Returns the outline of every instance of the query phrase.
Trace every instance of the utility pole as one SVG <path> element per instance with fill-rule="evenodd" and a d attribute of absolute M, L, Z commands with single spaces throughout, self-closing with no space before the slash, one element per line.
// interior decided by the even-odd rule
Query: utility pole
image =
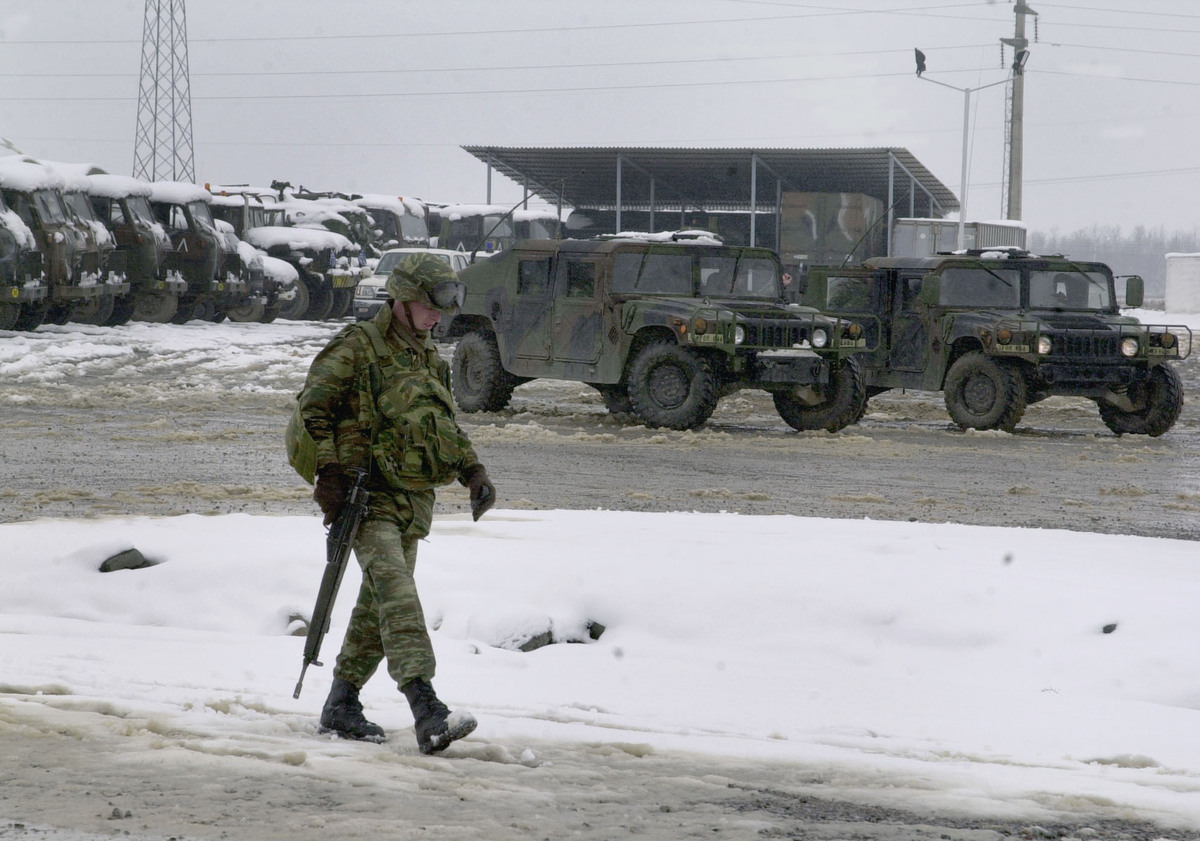
<path fill-rule="evenodd" d="M 150 180 L 195 181 L 186 23 L 184 0 L 146 0 L 135 144 L 134 177 Z"/>
<path fill-rule="evenodd" d="M 1023 107 L 1024 65 L 1028 58 L 1028 41 L 1025 36 L 1025 16 L 1038 14 L 1022 0 L 1015 0 L 1014 9 L 1016 17 L 1014 38 L 1001 38 L 1002 43 L 1012 46 L 1014 53 L 1009 102 L 1009 113 L 1006 122 L 1006 157 L 1007 185 L 1004 212 L 1005 219 L 1020 220 L 1022 215 L 1023 153 Z"/>

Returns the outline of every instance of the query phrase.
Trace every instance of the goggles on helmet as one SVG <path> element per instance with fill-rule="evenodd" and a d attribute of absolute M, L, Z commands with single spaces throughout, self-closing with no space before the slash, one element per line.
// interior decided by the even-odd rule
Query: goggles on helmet
<path fill-rule="evenodd" d="M 460 281 L 447 280 L 437 283 L 428 293 L 433 306 L 439 309 L 461 308 L 465 299 L 465 284 Z"/>

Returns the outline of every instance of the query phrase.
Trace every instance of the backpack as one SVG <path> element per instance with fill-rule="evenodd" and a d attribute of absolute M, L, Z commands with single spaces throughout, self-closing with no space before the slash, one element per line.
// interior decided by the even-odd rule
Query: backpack
<path fill-rule="evenodd" d="M 288 461 L 294 470 L 310 485 L 315 484 L 316 472 L 317 446 L 305 426 L 299 407 L 304 391 L 300 391 L 285 430 L 284 438 Z M 368 357 L 372 369 L 370 379 L 372 383 L 379 381 L 378 366 L 380 358 L 385 357 L 390 363 L 391 355 L 377 326 L 373 322 L 366 321 L 346 327 L 346 331 L 357 330 L 365 334 L 368 340 L 366 344 Z M 374 407 L 374 395 L 363 395 L 362 405 Z"/>

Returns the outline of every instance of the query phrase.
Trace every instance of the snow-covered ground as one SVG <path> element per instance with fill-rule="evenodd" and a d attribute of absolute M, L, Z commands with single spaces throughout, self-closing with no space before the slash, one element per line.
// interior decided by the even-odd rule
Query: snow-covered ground
<path fill-rule="evenodd" d="M 815 767 L 843 794 L 889 805 L 1043 820 L 1138 819 L 1200 830 L 1200 565 L 1192 542 L 1061 531 L 723 514 L 500 510 L 475 523 L 463 515 L 439 519 L 421 551 L 417 575 L 441 666 L 435 685 L 450 705 L 474 710 L 480 728 L 441 759 L 501 762 L 552 775 L 546 745 L 635 744 L 664 755 L 683 753 Z M 324 533 L 316 512 L 310 517 L 230 515 L 11 522 L 0 527 L 0 734 L 69 733 L 83 744 L 118 734 L 131 743 L 151 733 L 155 762 L 166 768 L 201 750 L 219 767 L 252 759 L 323 774 L 389 775 L 383 755 L 416 756 L 408 711 L 382 669 L 363 691 L 368 715 L 392 734 L 382 748 L 315 739 L 316 721 L 358 581 L 350 571 L 323 649 L 325 667 L 310 667 L 300 700 L 292 698 L 304 646 L 294 616 L 309 614 L 324 562 Z M 154 350 L 197 382 L 218 383 L 222 369 L 254 365 L 263 387 L 292 390 L 331 325 L 261 324 L 265 352 L 255 361 L 208 332 L 178 329 L 177 347 Z M 0 379 L 51 383 L 85 374 L 59 343 L 39 352 L 40 332 L 0 339 Z M 100 573 L 103 559 L 133 546 L 157 563 L 149 568 Z M 107 376 L 120 377 L 121 357 L 145 359 L 135 324 L 112 350 Z M 515 645 L 548 630 L 559 643 L 522 653 Z M 1200 317 L 1139 313 L 1146 321 L 1200 324 Z M 18 800 L 0 800 L 0 818 L 23 818 Z M 81 341 L 104 342 L 113 331 L 88 327 Z"/>

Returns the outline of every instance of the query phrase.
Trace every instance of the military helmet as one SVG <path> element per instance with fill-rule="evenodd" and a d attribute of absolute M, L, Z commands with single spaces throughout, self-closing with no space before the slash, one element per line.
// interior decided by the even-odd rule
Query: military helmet
<path fill-rule="evenodd" d="M 396 301 L 417 301 L 445 313 L 453 313 L 461 307 L 465 293 L 465 287 L 447 261 L 433 254 L 414 252 L 399 262 L 385 284 L 386 295 Z"/>

